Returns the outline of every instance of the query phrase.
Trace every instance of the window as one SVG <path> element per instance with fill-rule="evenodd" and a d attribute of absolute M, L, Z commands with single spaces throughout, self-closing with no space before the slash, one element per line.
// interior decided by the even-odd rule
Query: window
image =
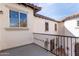
<path fill-rule="evenodd" d="M 20 13 L 20 27 L 26 27 L 27 25 L 26 14 L 22 13 Z"/>
<path fill-rule="evenodd" d="M 10 11 L 10 26 L 13 27 L 18 27 L 19 25 L 19 13 L 15 11 Z"/>
<path fill-rule="evenodd" d="M 79 19 L 77 22 L 77 26 L 79 26 Z"/>
<path fill-rule="evenodd" d="M 27 27 L 27 14 L 15 11 L 10 10 L 10 27 Z"/>
<path fill-rule="evenodd" d="M 45 31 L 48 31 L 49 30 L 49 26 L 48 22 L 45 22 Z"/>
<path fill-rule="evenodd" d="M 55 24 L 55 31 L 57 31 L 57 24 Z"/>

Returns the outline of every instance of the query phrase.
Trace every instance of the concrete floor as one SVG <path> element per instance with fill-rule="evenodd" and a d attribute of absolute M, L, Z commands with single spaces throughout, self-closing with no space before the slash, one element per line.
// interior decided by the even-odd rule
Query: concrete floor
<path fill-rule="evenodd" d="M 35 44 L 31 44 L 27 45 L 15 48 L 7 50 L 0 52 L 0 56 L 55 56 L 55 55 L 49 52 Z"/>

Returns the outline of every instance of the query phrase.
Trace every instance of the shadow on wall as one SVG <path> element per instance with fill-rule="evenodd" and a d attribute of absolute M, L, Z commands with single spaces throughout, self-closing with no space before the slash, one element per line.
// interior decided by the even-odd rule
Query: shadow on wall
<path fill-rule="evenodd" d="M 65 26 L 65 35 L 70 36 L 76 36 L 72 33 L 71 33 Z"/>
<path fill-rule="evenodd" d="M 63 25 L 64 25 L 65 35 L 73 36 L 78 37 L 79 37 L 79 33 L 78 33 L 79 31 L 79 27 L 77 25 L 77 21 L 76 20 L 78 19 L 72 19 L 74 20 L 65 21 Z"/>

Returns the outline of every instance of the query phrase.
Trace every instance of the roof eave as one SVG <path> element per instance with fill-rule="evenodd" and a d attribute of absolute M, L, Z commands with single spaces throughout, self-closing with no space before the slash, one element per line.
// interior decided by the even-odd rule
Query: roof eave
<path fill-rule="evenodd" d="M 22 5 L 26 7 L 30 7 L 31 8 L 37 12 L 41 10 L 41 7 L 35 6 L 34 4 L 28 3 L 18 3 L 16 4 Z"/>

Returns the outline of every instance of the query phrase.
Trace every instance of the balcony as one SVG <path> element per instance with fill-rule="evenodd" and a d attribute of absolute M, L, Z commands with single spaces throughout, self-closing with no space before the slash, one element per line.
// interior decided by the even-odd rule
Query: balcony
<path fill-rule="evenodd" d="M 0 52 L 0 56 L 79 56 L 79 37 L 68 36 L 60 35 L 49 34 L 37 33 L 33 33 L 33 43 L 26 45 L 13 48 L 1 51 Z"/>
<path fill-rule="evenodd" d="M 33 34 L 34 38 L 34 43 L 38 44 L 39 45 L 52 53 L 58 56 L 79 56 L 79 47 L 78 49 L 79 45 L 78 43 L 79 37 L 67 36 L 61 35 L 47 34 L 39 33 L 35 33 Z"/>

